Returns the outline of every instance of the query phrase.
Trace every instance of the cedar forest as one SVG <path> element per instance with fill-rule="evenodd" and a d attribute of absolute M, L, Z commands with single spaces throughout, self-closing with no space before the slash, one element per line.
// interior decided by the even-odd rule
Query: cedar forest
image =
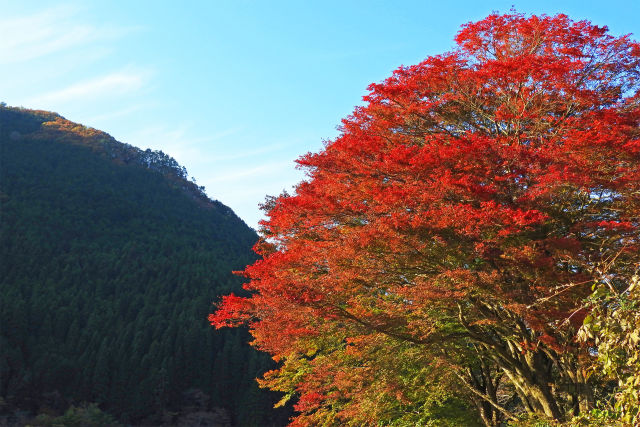
<path fill-rule="evenodd" d="M 220 202 L 210 200 L 171 156 L 119 143 L 102 132 L 76 125 L 53 113 L 1 107 L 0 263 L 0 421 L 20 423 L 19 411 L 28 411 L 30 425 L 197 425 L 207 413 L 212 425 L 370 426 L 519 426 L 640 425 L 640 45 L 629 36 L 613 37 L 606 28 L 560 15 L 527 16 L 513 11 L 464 25 L 455 38 L 456 48 L 413 65 L 400 67 L 388 79 L 370 86 L 364 104 L 343 120 L 338 137 L 296 161 L 307 176 L 292 192 L 266 198 L 259 237 Z"/>
<path fill-rule="evenodd" d="M 205 320 L 214 298 L 237 289 L 241 281 L 230 273 L 256 259 L 250 248 L 258 235 L 220 202 L 208 200 L 199 186 L 186 180 L 187 172 L 166 154 L 124 145 L 102 132 L 73 123 L 53 113 L 0 107 L 0 290 L 0 425 L 67 426 L 124 424 L 129 425 L 190 425 L 194 419 L 215 421 L 219 426 L 231 425 L 256 426 L 281 425 L 288 419 L 287 409 L 273 411 L 278 395 L 259 389 L 253 379 L 271 365 L 270 359 L 246 346 L 247 334 L 243 329 L 215 334 Z"/>

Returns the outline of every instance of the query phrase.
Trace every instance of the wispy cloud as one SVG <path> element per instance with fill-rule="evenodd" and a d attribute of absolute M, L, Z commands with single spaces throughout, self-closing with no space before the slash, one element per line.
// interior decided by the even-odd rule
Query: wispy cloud
<path fill-rule="evenodd" d="M 212 162 L 225 161 L 244 159 L 261 155 L 270 154 L 276 152 L 281 151 L 286 148 L 286 144 L 272 144 L 272 145 L 261 147 L 255 149 L 245 150 L 239 150 L 235 153 L 222 155 L 215 155 L 208 158 L 207 160 Z"/>
<path fill-rule="evenodd" d="M 61 103 L 78 100 L 94 99 L 100 97 L 109 97 L 127 95 L 139 90 L 146 84 L 151 73 L 146 70 L 133 70 L 129 69 L 100 76 L 81 82 L 73 84 L 64 88 L 32 97 L 24 101 L 25 104 L 36 107 L 44 107 Z"/>
<path fill-rule="evenodd" d="M 133 28 L 118 28 L 109 26 L 97 27 L 73 21 L 80 10 L 69 6 L 59 6 L 46 9 L 34 14 L 21 16 L 5 17 L 0 18 L 0 64 L 8 64 L 29 61 L 45 56 L 92 44 L 98 41 L 112 40 L 120 37 L 136 29 Z"/>
<path fill-rule="evenodd" d="M 203 142 L 207 142 L 214 141 L 226 138 L 226 137 L 237 134 L 239 132 L 244 128 L 240 127 L 232 127 L 215 133 L 205 138 Z"/>
<path fill-rule="evenodd" d="M 161 150 L 175 158 L 180 164 L 189 166 L 189 171 L 192 172 L 193 167 L 206 161 L 206 147 L 202 146 L 211 140 L 211 136 L 194 136 L 191 124 L 183 122 L 184 123 L 174 123 L 172 127 L 161 125 L 155 125 L 139 128 L 128 134 L 123 136 L 123 141 L 142 148 L 150 148 L 156 150 Z"/>
<path fill-rule="evenodd" d="M 197 164 L 223 162 L 274 151 L 277 147 L 266 147 L 254 153 L 245 151 L 238 154 L 210 154 L 214 145 L 218 147 L 229 146 L 239 150 L 238 144 L 232 145 L 219 142 L 243 132 L 244 127 L 233 127 L 216 131 L 200 136 L 194 136 L 194 124 L 181 123 L 171 127 L 159 125 L 151 126 L 140 129 L 128 136 L 129 142 L 135 145 L 153 144 L 155 149 L 160 149 L 169 153 L 180 161 L 194 165 Z"/>
<path fill-rule="evenodd" d="M 243 169 L 225 174 L 221 174 L 214 176 L 206 181 L 207 184 L 213 184 L 221 182 L 235 181 L 261 175 L 265 176 L 270 175 L 277 174 L 284 169 L 289 168 L 293 169 L 293 163 L 290 161 L 283 161 L 279 162 L 274 162 L 261 165 L 256 167 Z"/>
<path fill-rule="evenodd" d="M 135 112 L 142 110 L 149 106 L 145 104 L 136 104 L 119 110 L 103 113 L 95 116 L 87 117 L 86 121 L 89 125 L 123 117 Z"/>

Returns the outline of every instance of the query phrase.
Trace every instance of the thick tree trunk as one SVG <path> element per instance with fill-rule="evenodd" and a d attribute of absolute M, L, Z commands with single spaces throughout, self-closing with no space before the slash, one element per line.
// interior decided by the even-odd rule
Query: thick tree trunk
<path fill-rule="evenodd" d="M 502 369 L 517 390 L 527 410 L 558 421 L 564 421 L 564 415 L 550 386 L 553 382 L 552 371 L 555 362 L 538 347 L 532 348 L 531 344 L 532 340 L 531 332 L 525 327 L 523 322 L 512 314 L 486 303 L 475 301 L 476 307 L 488 318 L 493 318 L 503 322 L 502 327 L 509 324 L 514 324 L 512 329 L 505 328 L 506 332 L 499 328 L 486 330 L 469 324 L 466 320 L 459 304 L 459 319 L 474 341 L 484 348 L 485 354 L 490 357 L 497 366 Z"/>
<path fill-rule="evenodd" d="M 497 390 L 501 375 L 494 368 L 493 371 L 481 357 L 481 367 L 474 369 L 470 368 L 463 374 L 458 374 L 458 376 L 472 393 L 472 399 L 484 424 L 488 427 L 497 427 L 503 422 L 505 418 L 516 420 L 515 416 L 499 404 L 497 400 Z"/>

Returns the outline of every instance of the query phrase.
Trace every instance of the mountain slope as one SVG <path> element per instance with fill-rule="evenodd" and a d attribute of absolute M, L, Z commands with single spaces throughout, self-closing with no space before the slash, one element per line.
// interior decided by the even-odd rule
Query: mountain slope
<path fill-rule="evenodd" d="M 201 188 L 186 180 L 187 171 L 165 154 L 121 144 L 106 134 L 68 121 L 54 113 L 0 107 L 0 353 L 0 392 L 5 408 L 20 408 L 35 412 L 60 412 L 71 403 L 94 402 L 124 422 L 174 423 L 185 411 L 225 408 L 231 420 L 246 426 L 283 422 L 271 408 L 275 397 L 257 389 L 252 379 L 268 367 L 268 361 L 244 345 L 245 334 L 213 332 L 205 320 L 217 296 L 239 289 L 240 281 L 230 273 L 255 260 L 250 248 L 258 236 L 227 207 L 206 197 Z"/>

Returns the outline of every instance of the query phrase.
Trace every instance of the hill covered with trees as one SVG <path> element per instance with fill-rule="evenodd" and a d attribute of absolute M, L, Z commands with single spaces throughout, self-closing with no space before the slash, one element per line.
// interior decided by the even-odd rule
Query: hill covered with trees
<path fill-rule="evenodd" d="M 241 280 L 231 273 L 256 260 L 251 248 L 258 235 L 222 203 L 208 199 L 203 189 L 187 179 L 187 170 L 166 154 L 122 144 L 105 133 L 70 122 L 57 114 L 2 106 L 0 112 L 0 415 L 9 421 L 22 411 L 23 415 L 43 413 L 53 416 L 62 414 L 69 406 L 91 402 L 123 423 L 178 424 L 196 415 L 222 425 L 282 425 L 288 417 L 287 411 L 276 412 L 271 408 L 280 396 L 259 389 L 253 380 L 269 367 L 270 359 L 248 347 L 246 331 L 215 332 L 205 320 L 217 296 L 240 289 Z"/>

